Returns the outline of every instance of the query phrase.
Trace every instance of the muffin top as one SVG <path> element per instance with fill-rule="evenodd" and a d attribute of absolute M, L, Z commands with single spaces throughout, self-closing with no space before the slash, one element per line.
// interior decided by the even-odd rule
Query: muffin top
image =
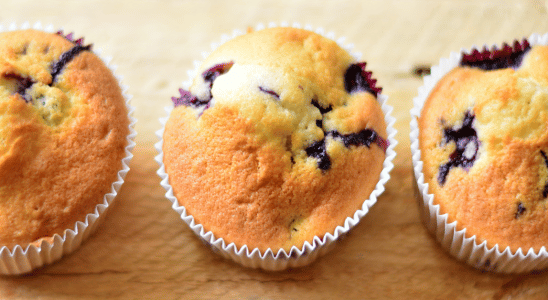
<path fill-rule="evenodd" d="M 457 221 L 458 230 L 466 228 L 468 236 L 476 235 L 480 243 L 486 240 L 489 248 L 497 244 L 501 250 L 509 246 L 512 250 L 533 248 L 539 250 L 548 240 L 548 113 L 548 46 L 532 46 L 525 40 L 512 46 L 505 45 L 500 49 L 477 51 L 462 56 L 460 65 L 444 76 L 430 94 L 424 105 L 419 120 L 419 141 L 425 179 L 431 193 L 435 195 L 434 203 L 440 205 L 440 214 L 448 213 L 448 222 Z"/>
<path fill-rule="evenodd" d="M 109 192 L 121 166 L 121 160 L 125 155 L 126 137 L 129 131 L 126 106 L 118 82 L 101 60 L 90 51 L 91 45 L 83 45 L 83 39 L 73 40 L 71 35 L 66 36 L 34 30 L 0 32 L 0 246 L 25 245 L 73 228 L 76 221 L 84 221 L 85 215 L 92 212 L 97 204 L 102 203 L 104 195 Z"/>
<path fill-rule="evenodd" d="M 363 63 L 357 63 L 353 57 L 333 41 L 306 30 L 291 28 L 270 28 L 239 36 L 222 45 L 206 58 L 188 91 L 180 90 L 181 96 L 172 98 L 175 106 L 166 124 L 163 139 L 164 164 L 177 199 L 204 229 L 239 247 L 244 245 L 261 250 L 300 247 L 315 236 L 322 238 L 325 233 L 331 232 L 362 206 L 378 182 L 387 147 L 384 115 L 376 98 L 380 91 Z"/>

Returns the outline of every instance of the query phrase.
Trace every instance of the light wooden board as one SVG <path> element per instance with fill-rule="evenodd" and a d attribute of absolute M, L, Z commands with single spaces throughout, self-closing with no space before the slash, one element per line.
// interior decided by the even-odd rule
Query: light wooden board
<path fill-rule="evenodd" d="M 0 299 L 360 299 L 487 299 L 543 299 L 548 297 L 548 273 L 513 275 L 498 275 L 479 272 L 454 260 L 443 252 L 422 226 L 413 194 L 409 135 L 410 107 L 423 80 L 412 73 L 416 66 L 434 64 L 443 56 L 474 44 L 497 43 L 548 31 L 548 20 L 544 1 L 498 1 L 476 0 L 442 1 L 427 0 L 343 1 L 266 0 L 256 1 L 138 1 L 130 0 L 52 1 L 0 0 L 0 24 L 40 22 L 73 31 L 111 56 L 129 89 L 136 111 L 138 137 L 130 172 L 115 205 L 98 231 L 78 251 L 56 263 L 25 276 L 0 278 Z M 202 60 L 201 53 L 210 49 L 210 43 L 220 41 L 221 35 L 271 21 L 307 24 L 333 32 L 352 44 L 373 71 L 394 109 L 398 142 L 394 169 L 386 191 L 364 219 L 334 250 L 308 267 L 273 273 L 243 268 L 214 254 L 196 238 L 170 207 L 159 184 L 153 146 L 157 139 L 154 133 L 160 126 L 158 120 L 184 80 L 194 60 Z"/>

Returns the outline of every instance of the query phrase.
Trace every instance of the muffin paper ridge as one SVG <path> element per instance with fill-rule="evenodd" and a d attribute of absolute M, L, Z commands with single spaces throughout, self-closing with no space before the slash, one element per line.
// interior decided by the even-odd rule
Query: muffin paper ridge
<path fill-rule="evenodd" d="M 136 120 L 134 116 L 135 108 L 130 104 L 132 96 L 127 93 L 128 87 L 122 83 L 122 76 L 115 73 L 117 67 L 111 64 L 111 58 L 103 56 L 100 48 L 95 47 L 91 51 L 104 62 L 116 79 L 119 85 L 125 101 L 129 123 L 129 133 L 126 137 L 127 144 L 124 148 L 125 156 L 121 161 L 122 165 L 121 169 L 117 173 L 117 180 L 111 184 L 110 192 L 104 195 L 102 203 L 97 204 L 93 212 L 87 214 L 83 221 L 77 221 L 73 228 L 65 229 L 62 234 L 55 234 L 51 237 L 51 243 L 45 239 L 39 240 L 39 244 L 30 243 L 24 247 L 20 245 L 14 246 L 12 250 L 5 246 L 0 247 L 0 273 L 6 275 L 15 275 L 27 273 L 35 269 L 52 263 L 58 260 L 64 256 L 76 250 L 97 228 L 103 220 L 109 208 L 113 202 L 124 182 L 125 177 L 130 169 L 129 164 L 133 156 L 131 152 L 136 145 L 134 141 L 136 134 L 135 128 Z M 0 25 L 0 32 L 29 29 L 35 29 L 50 33 L 54 33 L 59 30 L 65 30 L 61 27 L 57 28 L 51 24 L 44 26 L 39 22 L 37 22 L 31 26 L 29 22 L 25 22 L 19 27 L 15 22 L 6 27 Z"/>
<path fill-rule="evenodd" d="M 434 195 L 429 193 L 428 184 L 424 182 L 423 169 L 419 147 L 418 135 L 419 131 L 417 120 L 420 116 L 422 107 L 430 92 L 441 78 L 458 65 L 463 53 L 469 53 L 475 49 L 479 51 L 484 48 L 491 49 L 496 45 L 479 47 L 475 45 L 467 49 L 462 48 L 459 52 L 451 52 L 448 58 L 441 58 L 438 64 L 431 69 L 431 75 L 425 76 L 423 84 L 418 90 L 418 94 L 413 100 L 413 107 L 411 111 L 410 133 L 413 169 L 419 206 L 422 220 L 428 230 L 436 239 L 443 249 L 458 260 L 481 270 L 502 273 L 515 273 L 528 272 L 548 267 L 548 252 L 544 246 L 536 253 L 533 248 L 527 249 L 518 248 L 513 254 L 509 246 L 501 250 L 498 243 L 489 249 L 486 240 L 479 244 L 475 235 L 469 237 L 466 232 L 466 228 L 457 231 L 457 221 L 448 224 L 448 214 L 440 214 L 440 206 L 434 203 Z M 527 40 L 531 46 L 539 44 L 548 45 L 548 34 L 541 35 L 534 33 Z"/>
<path fill-rule="evenodd" d="M 187 213 L 185 208 L 179 204 L 169 183 L 169 176 L 165 171 L 165 167 L 163 163 L 163 136 L 165 125 L 173 108 L 172 106 L 165 107 L 167 116 L 160 118 L 161 128 L 156 133 L 159 139 L 155 146 L 159 154 L 155 158 L 160 167 L 157 172 L 161 179 L 161 184 L 166 191 L 165 196 L 172 204 L 173 209 L 180 214 L 181 218 L 197 236 L 201 238 L 213 251 L 246 267 L 257 268 L 273 271 L 282 270 L 291 267 L 299 267 L 309 264 L 322 255 L 328 252 L 339 238 L 353 228 L 377 201 L 377 197 L 384 191 L 386 182 L 390 179 L 390 172 L 394 166 L 392 161 L 396 155 L 394 149 L 397 144 L 395 137 L 397 132 L 393 126 L 396 119 L 390 115 L 393 108 L 387 104 L 388 96 L 379 93 L 378 99 L 385 117 L 389 145 L 387 149 L 382 171 L 379 180 L 369 198 L 363 202 L 361 209 L 356 211 L 353 215 L 346 218 L 342 225 L 336 227 L 334 231 L 325 234 L 322 238 L 315 236 L 311 242 L 306 241 L 300 250 L 296 245 L 287 252 L 283 249 L 276 250 L 268 249 L 263 253 L 257 248 L 251 249 L 245 244 L 239 250 L 234 243 L 226 243 L 223 238 L 216 238 L 211 231 L 206 232 L 201 224 L 196 224 L 193 217 Z M 275 27 L 289 27 L 300 28 L 315 32 L 334 41 L 358 61 L 361 55 L 352 51 L 353 45 L 344 45 L 345 38 L 335 38 L 335 34 L 331 32 L 325 33 L 322 27 L 315 29 L 309 25 L 303 26 L 296 22 L 291 25 L 286 22 L 278 23 L 259 24 L 252 29 L 257 30 Z M 234 30 L 231 35 L 222 35 L 220 43 L 212 43 L 211 52 L 222 44 L 245 33 L 239 30 Z M 188 89 L 194 77 L 198 74 L 197 70 L 202 62 L 194 61 L 194 70 L 187 71 L 188 79 L 182 83 L 182 88 Z M 202 55 L 204 59 L 211 53 L 205 51 Z"/>

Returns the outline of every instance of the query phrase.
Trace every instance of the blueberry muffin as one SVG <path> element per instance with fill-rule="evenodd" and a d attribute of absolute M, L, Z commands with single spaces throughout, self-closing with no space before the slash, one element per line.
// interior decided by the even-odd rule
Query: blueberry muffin
<path fill-rule="evenodd" d="M 117 80 L 102 60 L 90 51 L 92 45 L 85 45 L 82 39 L 73 40 L 72 35 L 66 35 L 30 30 L 0 32 L 0 245 L 10 247 L 35 243 L 74 228 L 77 221 L 84 221 L 87 214 L 92 213 L 116 180 L 122 165 L 129 128 L 126 105 Z"/>
<path fill-rule="evenodd" d="M 540 250 L 548 240 L 548 46 L 537 45 L 533 46 L 525 40 L 499 48 L 487 49 L 463 54 L 459 65 L 444 76 L 433 89 L 426 100 L 418 121 L 419 135 L 419 144 L 423 166 L 424 181 L 428 186 L 429 193 L 434 194 L 434 204 L 440 204 L 440 214 L 448 214 L 448 224 L 457 220 L 457 230 L 465 229 L 468 237 L 475 235 L 479 244 L 486 241 L 488 248 L 498 245 L 501 250 L 509 247 L 514 253 L 518 248 Z"/>
<path fill-rule="evenodd" d="M 382 170 L 388 143 L 383 111 L 377 99 L 380 91 L 363 63 L 359 63 L 335 42 L 307 30 L 283 27 L 260 30 L 239 36 L 222 45 L 206 58 L 188 91 L 180 89 L 180 97 L 173 97 L 174 107 L 165 126 L 163 137 L 163 162 L 176 198 L 205 230 L 239 247 L 244 246 L 258 250 L 301 248 L 305 241 L 311 242 L 315 236 L 322 238 L 327 233 L 332 233 L 359 209 L 375 188 Z"/>

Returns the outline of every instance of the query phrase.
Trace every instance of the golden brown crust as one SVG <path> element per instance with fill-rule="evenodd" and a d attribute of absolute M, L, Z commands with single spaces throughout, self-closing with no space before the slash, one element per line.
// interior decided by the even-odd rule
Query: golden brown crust
<path fill-rule="evenodd" d="M 76 221 L 84 221 L 85 214 L 92 213 L 97 204 L 102 203 L 104 195 L 109 192 L 121 166 L 129 124 L 125 102 L 117 81 L 101 60 L 89 51 L 83 51 L 68 63 L 53 83 L 50 66 L 75 44 L 59 35 L 30 30 L 0 33 L 0 156 L 0 244 L 10 246 L 17 244 L 22 245 L 74 228 Z M 35 82 L 24 92 L 25 96 L 17 92 L 17 83 L 23 77 Z"/>
<path fill-rule="evenodd" d="M 548 162 L 543 155 L 548 153 L 548 88 L 548 46 L 535 46 L 530 50 L 519 69 L 505 69 L 486 71 L 464 67 L 457 67 L 440 80 L 425 103 L 419 119 L 419 140 L 425 181 L 429 186 L 429 192 L 435 195 L 434 202 L 440 205 L 440 214 L 448 213 L 449 222 L 457 221 L 458 229 L 466 228 L 468 236 L 476 235 L 479 242 L 486 241 L 490 247 L 498 244 L 500 250 L 508 246 L 513 250 L 534 248 L 537 252 L 548 240 L 548 216 L 546 190 L 548 183 Z M 447 163 L 456 146 L 454 142 L 444 141 L 444 130 L 461 127 L 467 111 L 474 115 L 473 127 L 476 131 L 480 145 L 473 165 L 469 168 L 455 167 L 450 170 L 443 185 L 439 179 L 440 167 Z"/>
<path fill-rule="evenodd" d="M 227 242 L 262 250 L 301 247 L 305 241 L 311 242 L 314 236 L 320 237 L 340 226 L 360 208 L 378 182 L 385 155 L 379 145 L 345 147 L 340 140 L 329 137 L 325 146 L 332 162 L 329 170 L 323 172 L 318 167 L 317 159 L 307 156 L 304 149 L 325 136 L 315 122 L 322 117 L 318 109 L 311 104 L 313 97 L 325 107 L 332 106 L 333 110 L 323 115 L 324 127 L 347 134 L 367 128 L 374 129 L 383 139 L 387 137 L 383 113 L 376 99 L 371 94 L 362 92 L 351 95 L 344 91 L 344 73 L 353 59 L 335 43 L 305 30 L 276 28 L 245 35 L 226 43 L 206 59 L 200 70 L 206 70 L 213 65 L 233 61 L 233 65 L 229 72 L 217 78 L 212 89 L 214 104 L 200 115 L 193 107 L 179 106 L 173 110 L 166 125 L 163 140 L 164 163 L 177 199 L 206 231 L 210 231 Z M 279 93 L 279 99 L 258 90 L 258 84 Z M 199 94 L 201 83 L 198 77 L 190 91 Z"/>

